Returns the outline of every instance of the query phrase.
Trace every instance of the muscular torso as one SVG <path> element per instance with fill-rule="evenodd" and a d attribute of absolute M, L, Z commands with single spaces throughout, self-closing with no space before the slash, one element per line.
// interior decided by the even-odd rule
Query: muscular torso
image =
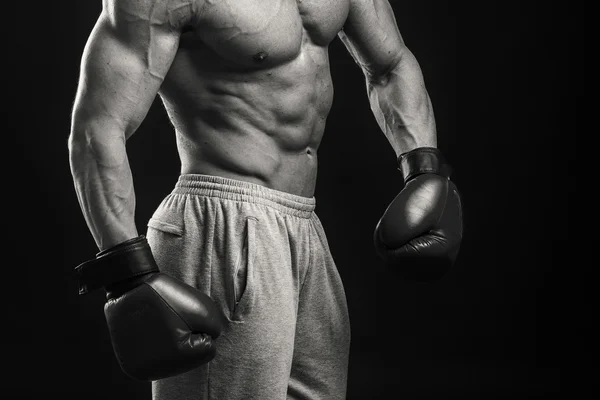
<path fill-rule="evenodd" d="M 316 181 L 317 153 L 333 98 L 333 91 L 328 58 L 328 46 L 343 26 L 348 14 L 348 0 L 206 0 L 199 12 L 200 18 L 182 35 L 178 52 L 159 92 L 176 132 L 183 173 L 209 174 L 258 183 L 274 189 L 308 197 L 313 195 Z"/>

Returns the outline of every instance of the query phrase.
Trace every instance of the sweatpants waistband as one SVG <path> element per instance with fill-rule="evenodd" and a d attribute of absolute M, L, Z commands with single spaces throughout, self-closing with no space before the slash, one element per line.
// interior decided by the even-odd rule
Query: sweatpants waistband
<path fill-rule="evenodd" d="M 194 174 L 183 174 L 178 177 L 175 187 L 172 192 L 173 194 L 194 195 L 212 197 L 264 205 L 292 215 L 304 218 L 311 218 L 316 206 L 316 201 L 315 197 L 305 197 L 269 188 L 258 184 L 210 175 Z"/>

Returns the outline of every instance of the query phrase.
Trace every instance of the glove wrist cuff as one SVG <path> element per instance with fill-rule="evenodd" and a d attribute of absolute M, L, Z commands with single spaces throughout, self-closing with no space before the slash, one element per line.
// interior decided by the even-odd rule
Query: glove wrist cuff
<path fill-rule="evenodd" d="M 440 175 L 449 179 L 450 175 L 450 167 L 446 162 L 440 150 L 433 147 L 420 147 L 402 154 L 397 158 L 398 168 L 401 172 L 405 183 L 420 174 L 430 173 Z"/>
<path fill-rule="evenodd" d="M 85 262 L 75 268 L 75 275 L 77 279 L 79 288 L 79 294 L 82 295 L 103 287 L 106 287 L 131 278 L 137 277 L 151 273 L 159 272 L 159 270 L 148 243 L 144 235 L 141 235 L 137 237 L 100 252 L 96 256 L 96 258 Z"/>

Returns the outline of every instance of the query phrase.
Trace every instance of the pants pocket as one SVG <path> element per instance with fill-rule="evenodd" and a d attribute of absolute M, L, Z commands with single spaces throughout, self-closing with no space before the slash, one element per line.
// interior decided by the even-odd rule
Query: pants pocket
<path fill-rule="evenodd" d="M 147 231 L 146 235 L 154 256 L 161 271 L 180 279 L 184 276 L 182 259 L 183 261 L 187 253 L 185 248 L 186 242 L 184 238 L 185 234 L 185 227 L 183 221 L 183 216 L 177 204 L 176 204 L 168 198 L 166 202 L 157 209 L 147 223 Z"/>
<path fill-rule="evenodd" d="M 159 234 L 165 238 L 174 237 L 180 237 L 184 235 L 183 207 L 186 205 L 181 199 L 168 195 L 161 203 L 152 215 L 147 224 L 148 230 L 148 235 Z"/>
<path fill-rule="evenodd" d="M 158 231 L 176 236 L 183 236 L 183 228 L 179 225 L 159 220 L 155 218 L 151 218 L 148 222 L 147 226 Z"/>
<path fill-rule="evenodd" d="M 253 294 L 253 271 L 255 251 L 255 226 L 258 220 L 254 217 L 246 217 L 244 225 L 244 231 L 242 235 L 242 244 L 230 278 L 232 285 L 232 306 L 231 321 L 241 321 L 246 314 L 250 312 Z"/>

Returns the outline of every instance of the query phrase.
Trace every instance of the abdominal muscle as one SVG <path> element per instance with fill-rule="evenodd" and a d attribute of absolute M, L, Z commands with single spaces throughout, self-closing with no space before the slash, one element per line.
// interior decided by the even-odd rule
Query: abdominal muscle
<path fill-rule="evenodd" d="M 212 50 L 197 43 L 187 44 L 183 37 L 180 49 L 160 91 L 160 96 L 175 128 L 182 173 L 212 175 L 256 183 L 273 189 L 311 198 L 315 189 L 317 170 L 317 150 L 323 134 L 327 116 L 332 105 L 333 90 L 326 47 L 315 45 L 304 38 L 297 53 L 288 59 L 277 60 L 276 56 L 258 61 L 256 65 L 240 65 L 220 57 Z"/>

